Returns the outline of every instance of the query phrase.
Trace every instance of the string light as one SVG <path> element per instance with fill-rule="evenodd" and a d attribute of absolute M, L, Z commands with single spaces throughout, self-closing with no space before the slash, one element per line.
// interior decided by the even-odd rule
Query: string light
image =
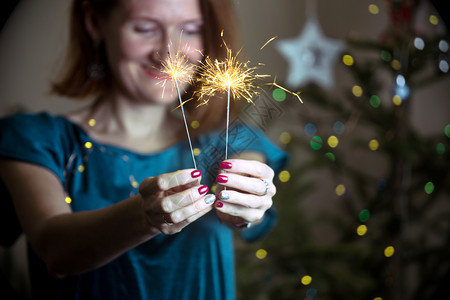
<path fill-rule="evenodd" d="M 345 194 L 346 190 L 346 189 L 345 185 L 341 184 L 338 184 L 340 185 L 337 185 L 335 189 L 335 193 L 339 196 L 341 196 Z"/>
<path fill-rule="evenodd" d="M 310 145 L 314 150 L 318 150 L 322 148 L 323 142 L 322 138 L 318 136 L 314 136 L 314 138 L 313 136 L 310 142 Z"/>
<path fill-rule="evenodd" d="M 357 228 L 357 234 L 360 236 L 362 236 L 366 234 L 368 229 L 366 225 L 359 225 Z"/>
<path fill-rule="evenodd" d="M 355 97 L 361 97 L 363 93 L 363 91 L 361 87 L 357 85 L 355 85 L 354 87 L 353 85 L 352 92 Z"/>
<path fill-rule="evenodd" d="M 261 260 L 266 258 L 268 253 L 267 252 L 265 249 L 258 249 L 255 254 L 256 257 Z"/>
<path fill-rule="evenodd" d="M 301 278 L 301 283 L 306 286 L 307 285 L 311 284 L 312 280 L 312 277 L 308 275 L 306 275 Z"/>
<path fill-rule="evenodd" d="M 290 133 L 286 132 L 283 132 L 281 133 L 279 138 L 281 143 L 287 145 L 292 139 L 292 137 Z"/>
<path fill-rule="evenodd" d="M 384 253 L 385 257 L 387 257 L 388 258 L 393 256 L 395 252 L 395 248 L 393 246 L 389 246 L 385 248 Z"/>
<path fill-rule="evenodd" d="M 335 136 L 330 136 L 327 141 L 328 145 L 332 148 L 336 148 L 337 147 L 339 143 L 339 139 Z"/>
<path fill-rule="evenodd" d="M 432 183 L 434 182 L 427 182 L 424 187 L 425 193 L 429 195 L 430 194 L 432 194 L 435 188 L 434 184 Z"/>
<path fill-rule="evenodd" d="M 378 150 L 379 146 L 379 142 L 375 139 L 373 139 L 369 141 L 369 146 L 370 150 L 374 151 Z"/>
<path fill-rule="evenodd" d="M 286 182 L 290 180 L 291 176 L 289 171 L 285 170 L 284 170 L 279 173 L 279 180 L 282 182 Z"/>

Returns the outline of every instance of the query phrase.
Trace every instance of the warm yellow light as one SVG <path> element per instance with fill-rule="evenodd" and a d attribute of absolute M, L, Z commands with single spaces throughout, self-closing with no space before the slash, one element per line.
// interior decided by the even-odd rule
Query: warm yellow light
<path fill-rule="evenodd" d="M 357 97 L 361 97 L 363 92 L 363 91 L 361 87 L 357 85 L 355 85 L 354 87 L 353 85 L 352 91 L 353 95 Z"/>
<path fill-rule="evenodd" d="M 354 64 L 354 60 L 352 56 L 347 54 L 343 56 L 342 60 L 345 65 L 350 66 Z"/>
<path fill-rule="evenodd" d="M 137 181 L 135 180 L 134 179 L 131 183 L 131 184 L 133 188 L 137 188 L 139 185 Z"/>
<path fill-rule="evenodd" d="M 383 298 L 381 297 L 376 297 L 372 300 L 383 300 Z"/>
<path fill-rule="evenodd" d="M 291 141 L 292 137 L 290 133 L 286 132 L 282 132 L 280 135 L 280 139 L 281 143 L 286 144 L 287 144 Z"/>
<path fill-rule="evenodd" d="M 384 253 L 385 257 L 392 257 L 394 254 L 395 250 L 393 246 L 389 246 L 385 248 Z"/>
<path fill-rule="evenodd" d="M 85 169 L 84 165 L 79 165 L 77 169 L 78 169 L 79 172 L 84 172 L 85 170 Z"/>
<path fill-rule="evenodd" d="M 191 127 L 195 129 L 199 128 L 200 124 L 199 121 L 195 120 L 191 122 Z"/>
<path fill-rule="evenodd" d="M 289 181 L 291 176 L 289 171 L 285 170 L 281 171 L 279 175 L 279 179 L 281 182 L 285 182 Z"/>
<path fill-rule="evenodd" d="M 379 13 L 379 9 L 377 5 L 373 4 L 370 4 L 368 8 L 370 13 L 375 15 Z"/>
<path fill-rule="evenodd" d="M 370 140 L 369 144 L 369 148 L 373 151 L 376 151 L 379 147 L 379 142 L 375 139 L 371 139 L 373 140 Z"/>
<path fill-rule="evenodd" d="M 312 280 L 312 277 L 308 275 L 306 275 L 301 278 L 301 282 L 303 285 L 307 285 L 311 284 Z"/>
<path fill-rule="evenodd" d="M 394 105 L 399 106 L 402 104 L 402 100 L 400 96 L 398 95 L 394 95 L 393 97 L 393 101 Z"/>
<path fill-rule="evenodd" d="M 85 145 L 85 147 L 89 149 L 92 148 L 92 143 L 90 142 L 86 142 Z"/>
<path fill-rule="evenodd" d="M 335 136 L 330 136 L 328 139 L 328 145 L 332 148 L 338 147 L 337 146 L 339 142 L 338 138 Z"/>
<path fill-rule="evenodd" d="M 335 189 L 336 194 L 339 196 L 341 196 L 345 193 L 346 189 L 345 185 L 341 184 L 339 184 Z"/>
<path fill-rule="evenodd" d="M 196 156 L 198 156 L 201 152 L 202 151 L 198 148 L 194 148 L 193 150 L 193 154 Z"/>
<path fill-rule="evenodd" d="M 435 15 L 430 15 L 429 20 L 430 23 L 434 25 L 438 25 L 439 21 L 438 17 Z"/>
<path fill-rule="evenodd" d="M 65 197 L 65 201 L 68 205 L 69 204 L 72 202 L 72 199 L 68 196 Z"/>
<path fill-rule="evenodd" d="M 362 236 L 366 234 L 368 229 L 366 225 L 361 225 L 357 227 L 357 234 L 360 236 Z"/>
<path fill-rule="evenodd" d="M 258 259 L 262 259 L 261 260 L 266 258 L 267 256 L 267 251 L 264 249 L 260 249 L 256 251 L 256 254 L 255 254 Z"/>
<path fill-rule="evenodd" d="M 399 60 L 394 59 L 393 61 L 392 59 L 391 66 L 394 70 L 395 70 L 399 71 L 401 68 L 401 64 Z"/>
<path fill-rule="evenodd" d="M 96 123 L 95 119 L 90 119 L 88 122 L 89 126 L 93 127 L 93 125 L 94 127 Z"/>

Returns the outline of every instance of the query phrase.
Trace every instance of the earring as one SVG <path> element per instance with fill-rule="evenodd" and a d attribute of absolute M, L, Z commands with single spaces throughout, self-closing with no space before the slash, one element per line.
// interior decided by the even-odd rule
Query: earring
<path fill-rule="evenodd" d="M 100 43 L 96 43 L 94 46 L 95 56 L 94 62 L 91 63 L 88 68 L 88 77 L 96 81 L 99 81 L 105 78 L 105 67 L 102 61 L 101 56 L 101 50 Z"/>

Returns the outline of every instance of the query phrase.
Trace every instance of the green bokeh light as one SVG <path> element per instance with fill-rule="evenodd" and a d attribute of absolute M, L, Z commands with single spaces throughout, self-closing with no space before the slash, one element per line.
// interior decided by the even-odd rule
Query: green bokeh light
<path fill-rule="evenodd" d="M 310 142 L 311 147 L 315 150 L 318 150 L 322 148 L 323 142 L 322 138 L 318 136 L 314 136 L 314 138 L 313 136 Z"/>
<path fill-rule="evenodd" d="M 359 214 L 359 219 L 361 222 L 365 222 L 369 220 L 370 216 L 370 213 L 368 209 L 363 209 Z"/>
<path fill-rule="evenodd" d="M 432 182 L 428 182 L 426 183 L 424 188 L 426 193 L 429 194 L 431 194 L 434 190 L 435 187 L 433 183 Z"/>
<path fill-rule="evenodd" d="M 327 152 L 325 155 L 329 160 L 334 162 L 336 159 L 334 154 L 330 152 Z"/>
<path fill-rule="evenodd" d="M 445 135 L 450 138 L 450 124 L 447 124 L 445 127 Z"/>
<path fill-rule="evenodd" d="M 371 106 L 375 108 L 378 108 L 380 106 L 381 102 L 379 97 L 375 95 L 373 95 L 371 96 L 369 101 Z"/>
<path fill-rule="evenodd" d="M 436 150 L 439 155 L 443 155 L 445 152 L 446 148 L 444 144 L 442 143 L 438 143 L 436 147 Z"/>
<path fill-rule="evenodd" d="M 386 61 L 387 62 L 391 61 L 392 57 L 391 53 L 389 51 L 383 50 L 381 52 L 381 56 L 382 60 Z"/>
<path fill-rule="evenodd" d="M 286 92 L 284 90 L 277 88 L 278 89 L 274 89 L 272 93 L 273 98 L 277 101 L 280 102 L 284 101 L 286 98 Z"/>

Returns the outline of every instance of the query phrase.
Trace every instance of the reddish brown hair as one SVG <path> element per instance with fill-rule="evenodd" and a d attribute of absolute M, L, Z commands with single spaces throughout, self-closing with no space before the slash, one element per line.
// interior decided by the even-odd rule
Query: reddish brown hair
<path fill-rule="evenodd" d="M 96 49 L 84 25 L 84 6 L 87 0 L 74 0 L 71 7 L 69 41 L 66 57 L 59 79 L 52 84 L 52 92 L 62 96 L 80 100 L 97 97 L 108 94 L 110 80 L 105 55 L 103 49 Z M 227 50 L 223 46 L 223 40 L 235 54 L 239 50 L 241 38 L 238 28 L 238 20 L 231 0 L 199 0 L 202 12 L 204 24 L 203 29 L 204 54 L 214 59 L 225 59 Z M 207 130 L 219 127 L 224 124 L 226 109 L 226 102 L 219 99 L 211 99 L 208 105 L 198 107 L 198 103 L 194 100 L 185 103 L 185 110 L 189 116 L 190 120 L 196 120 L 200 122 L 200 127 L 194 135 Z M 95 13 L 102 17 L 107 16 L 120 0 L 88 0 Z M 99 59 L 104 63 L 106 68 L 106 77 L 102 80 L 94 80 L 88 76 L 89 66 Z M 237 103 L 232 103 L 231 108 L 232 116 L 238 111 Z M 191 98 L 195 87 L 191 87 L 186 95 L 186 99 Z M 224 98 L 219 94 L 216 98 Z M 100 58 L 96 56 L 100 51 Z"/>

